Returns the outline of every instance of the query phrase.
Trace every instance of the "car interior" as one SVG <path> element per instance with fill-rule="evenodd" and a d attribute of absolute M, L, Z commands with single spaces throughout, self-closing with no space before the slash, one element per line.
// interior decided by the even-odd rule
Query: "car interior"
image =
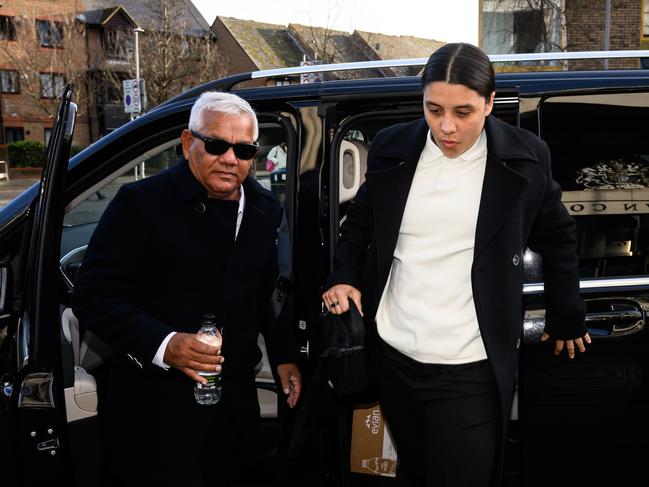
<path fill-rule="evenodd" d="M 568 211 L 577 219 L 581 277 L 608 277 L 641 275 L 647 273 L 647 254 L 649 247 L 649 143 L 645 135 L 647 118 L 649 114 L 649 93 L 629 93 L 612 95 L 557 96 L 548 98 L 541 106 L 541 135 L 549 145 L 553 160 L 554 175 L 564 190 L 563 199 Z"/>

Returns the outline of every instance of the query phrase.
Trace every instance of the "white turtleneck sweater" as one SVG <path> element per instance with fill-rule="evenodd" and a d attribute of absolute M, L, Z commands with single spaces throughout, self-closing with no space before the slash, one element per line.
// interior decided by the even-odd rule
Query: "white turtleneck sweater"
<path fill-rule="evenodd" d="M 475 144 L 460 156 L 453 158 L 446 157 L 432 140 L 430 132 L 418 163 L 406 205 L 393 258 L 391 270 L 378 307 L 376 320 L 379 334 L 387 343 L 407 356 L 424 363 L 452 364 L 469 363 L 487 358 L 478 324 L 472 290 L 471 270 L 473 261 L 476 227 L 486 163 L 487 149 L 486 135 L 484 130 Z"/>

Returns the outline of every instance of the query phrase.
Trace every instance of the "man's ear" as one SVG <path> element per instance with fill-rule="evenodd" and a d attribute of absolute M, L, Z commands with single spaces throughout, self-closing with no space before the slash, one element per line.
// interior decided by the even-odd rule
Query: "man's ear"
<path fill-rule="evenodd" d="M 193 139 L 193 135 L 188 131 L 190 130 L 184 129 L 181 135 L 181 144 L 184 158 L 188 160 L 189 160 L 190 146 L 191 143 Z"/>

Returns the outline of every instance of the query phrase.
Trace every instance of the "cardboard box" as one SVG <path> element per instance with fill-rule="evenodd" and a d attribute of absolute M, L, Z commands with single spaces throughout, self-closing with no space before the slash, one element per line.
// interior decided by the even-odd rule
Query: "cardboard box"
<path fill-rule="evenodd" d="M 383 417 L 381 409 L 378 403 L 367 405 L 359 405 L 355 407 L 353 413 L 351 447 L 350 463 L 352 472 L 382 476 L 395 477 L 397 464 L 397 453 L 393 443 L 391 435 Z"/>

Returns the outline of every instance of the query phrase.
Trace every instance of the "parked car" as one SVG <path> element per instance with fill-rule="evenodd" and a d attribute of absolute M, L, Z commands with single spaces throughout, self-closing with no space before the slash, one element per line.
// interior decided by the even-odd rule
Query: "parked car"
<path fill-rule="evenodd" d="M 371 79 L 337 80 L 311 84 L 240 88 L 239 83 L 266 77 L 320 71 L 358 70 L 426 63 L 422 60 L 398 62 L 382 61 L 245 73 L 196 87 L 116 130 L 69 159 L 75 110 L 70 89 L 65 92 L 50 143 L 43 179 L 0 210 L 0 432 L 2 485 L 97 485 L 100 460 L 97 394 L 103 356 L 112 351 L 90 334 L 81 335 L 69 304 L 75 277 L 91 235 L 103 211 L 121 185 L 156 173 L 176 163 L 179 156 L 179 135 L 186 126 L 193 101 L 204 90 L 229 90 L 247 99 L 259 114 L 261 151 L 250 172 L 285 205 L 292 243 L 295 325 L 307 351 L 309 335 L 321 311 L 320 295 L 347 207 L 363 181 L 368 147 L 382 127 L 422 117 L 422 95 L 418 76 Z M 543 285 L 539 255 L 525 252 L 525 315 L 520 372 L 507 445 L 505 482 L 509 485 L 558 485 L 569 476 L 592 485 L 612 474 L 618 482 L 636 475 L 646 484 L 645 456 L 649 448 L 649 333 L 645 326 L 649 303 L 649 70 L 645 68 L 602 71 L 559 71 L 499 72 L 494 115 L 537 134 L 550 145 L 554 175 L 564 189 L 564 202 L 578 225 L 582 293 L 588 304 L 587 322 L 593 342 L 587 353 L 573 360 L 552 355 L 551 345 L 539 342 L 544 323 Z M 348 473 L 345 418 L 350 405 L 344 402 L 335 412 L 337 421 L 317 430 L 319 452 L 306 451 L 309 461 L 301 462 L 303 476 L 312 475 L 310 485 L 388 485 L 393 479 Z M 266 360 L 259 365 L 258 384 L 264 422 L 272 432 L 277 416 L 277 400 Z M 286 167 L 274 173 L 267 170 L 264 153 L 284 142 L 287 148 Z M 603 54 L 612 57 L 649 57 L 649 51 Z M 527 55 L 493 56 L 493 60 L 528 61 Z M 554 62 L 567 53 L 533 55 Z M 590 53 L 569 53 L 572 58 L 590 57 Z M 312 358 L 304 358 L 307 379 Z"/>

